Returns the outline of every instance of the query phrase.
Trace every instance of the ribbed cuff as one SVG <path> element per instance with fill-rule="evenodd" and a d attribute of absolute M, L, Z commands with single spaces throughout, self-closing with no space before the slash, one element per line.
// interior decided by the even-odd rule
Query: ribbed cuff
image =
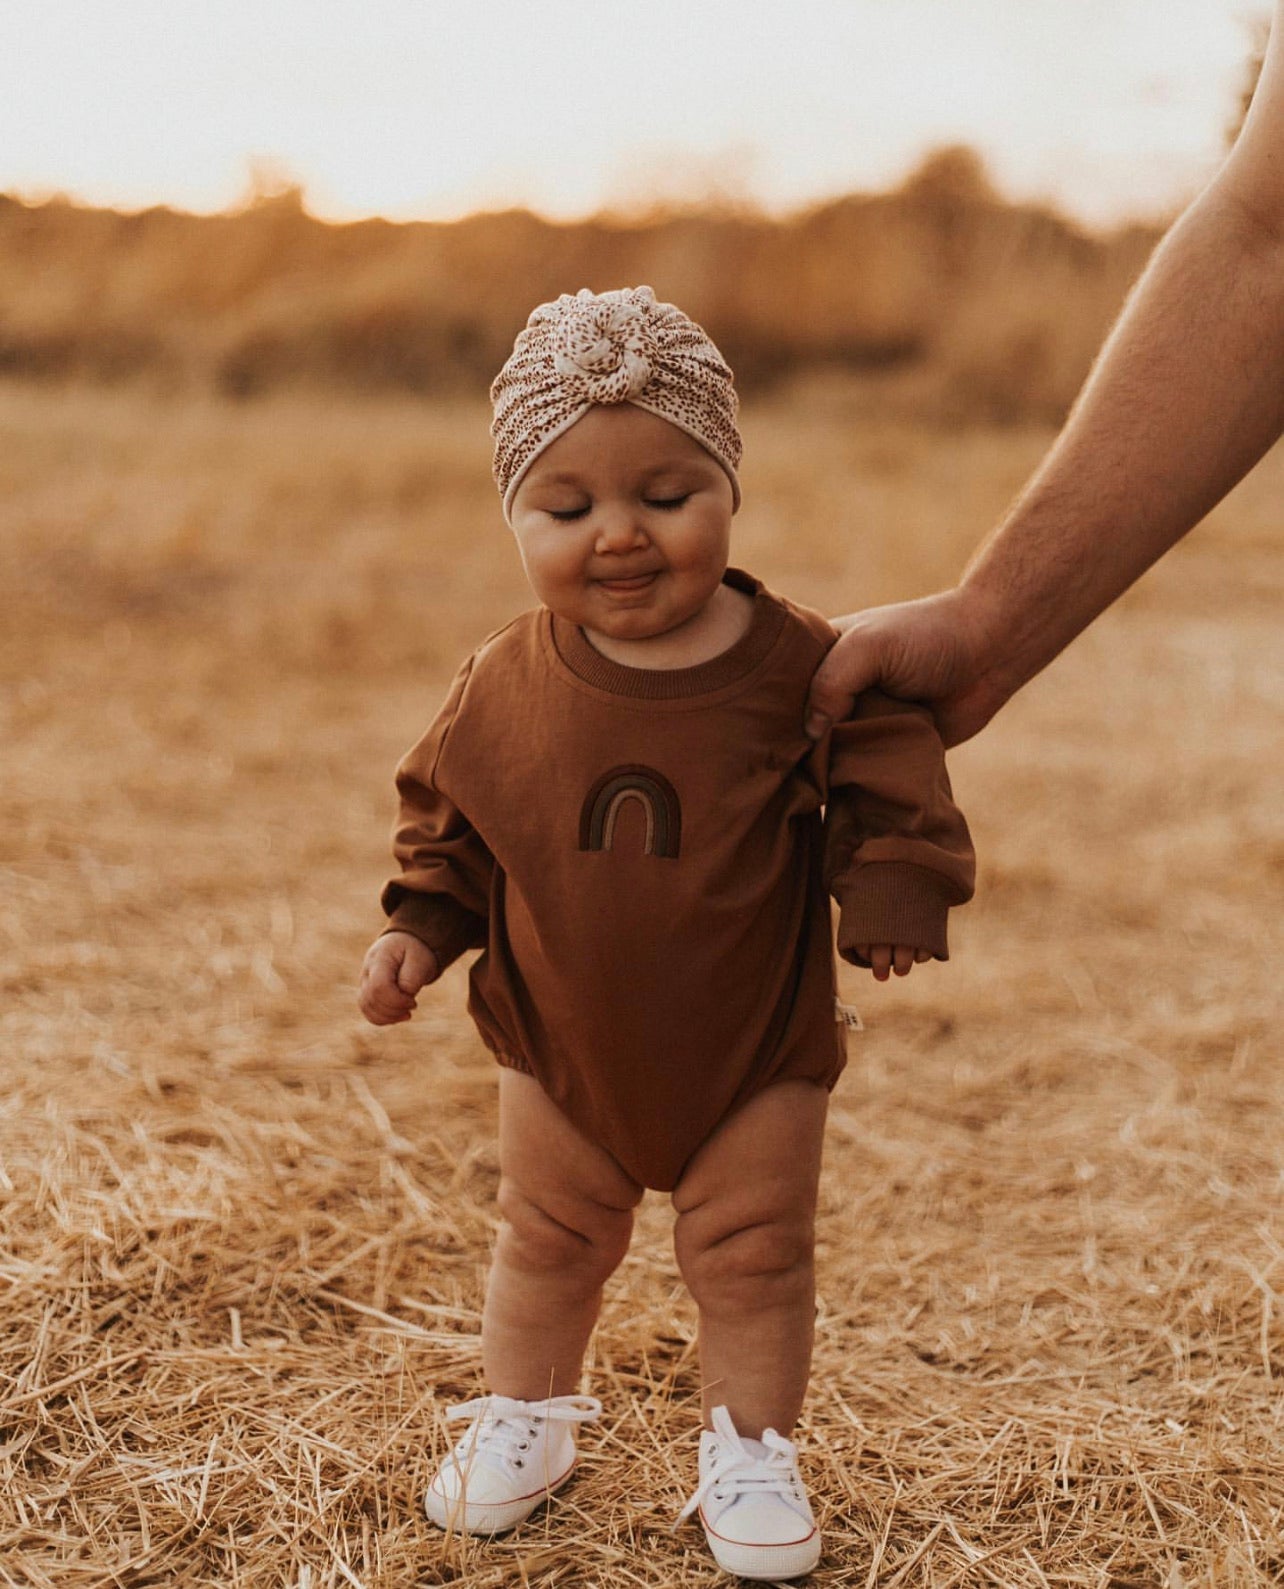
<path fill-rule="evenodd" d="M 408 892 L 403 892 L 389 913 L 389 920 L 384 932 L 401 931 L 414 936 L 432 950 L 442 971 L 469 948 L 485 946 L 486 938 L 486 923 L 448 895 Z"/>
<path fill-rule="evenodd" d="M 927 950 L 936 960 L 948 960 L 947 922 L 953 891 L 948 880 L 934 871 L 904 862 L 871 862 L 833 884 L 833 891 L 841 909 L 836 946 L 845 961 L 866 967 L 870 963 L 855 953 L 857 945 L 897 945 Z"/>

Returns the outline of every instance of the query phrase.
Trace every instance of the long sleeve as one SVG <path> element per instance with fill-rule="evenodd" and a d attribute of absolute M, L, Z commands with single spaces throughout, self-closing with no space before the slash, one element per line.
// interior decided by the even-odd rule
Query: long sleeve
<path fill-rule="evenodd" d="M 464 814 L 437 786 L 436 777 L 442 750 L 455 722 L 471 667 L 471 661 L 458 673 L 443 707 L 427 732 L 401 762 L 395 778 L 400 804 L 392 845 L 401 875 L 386 882 L 380 901 L 389 921 L 386 931 L 404 931 L 418 938 L 434 951 L 442 968 L 468 949 L 484 946 L 493 857 Z"/>
<path fill-rule="evenodd" d="M 973 893 L 975 860 L 966 822 L 953 802 L 942 746 L 929 711 L 871 691 L 859 698 L 853 717 L 834 726 L 830 740 L 825 865 L 827 886 L 841 907 L 837 949 L 851 963 L 868 964 L 854 952 L 859 944 L 903 945 L 926 949 L 937 959 L 948 959 L 947 922 L 949 908 L 964 903 Z"/>

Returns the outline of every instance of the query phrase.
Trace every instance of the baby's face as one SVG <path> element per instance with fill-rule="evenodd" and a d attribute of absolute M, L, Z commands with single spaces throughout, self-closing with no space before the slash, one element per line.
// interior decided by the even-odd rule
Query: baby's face
<path fill-rule="evenodd" d="M 699 615 L 717 591 L 727 565 L 733 504 L 732 486 L 724 470 L 699 443 L 665 419 L 629 404 L 593 407 L 536 459 L 515 494 L 510 516 L 529 581 L 542 602 L 561 617 L 617 641 L 643 640 L 674 630 Z"/>

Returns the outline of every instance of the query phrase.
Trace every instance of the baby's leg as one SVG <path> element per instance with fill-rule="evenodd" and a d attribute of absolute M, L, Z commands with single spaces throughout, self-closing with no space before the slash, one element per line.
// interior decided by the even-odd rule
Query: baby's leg
<path fill-rule="evenodd" d="M 630 1241 L 633 1212 L 643 1192 L 608 1153 L 580 1133 L 530 1076 L 501 1067 L 499 1100 L 500 1228 L 488 1283 L 482 1329 L 483 1366 L 489 1392 L 529 1401 L 578 1391 L 582 1359 L 599 1310 L 603 1284 L 620 1262 Z"/>
<path fill-rule="evenodd" d="M 714 1406 L 725 1404 L 739 1433 L 757 1439 L 766 1426 L 788 1436 L 800 1412 L 808 1381 L 814 1328 L 814 1217 L 828 1092 L 805 1081 L 784 1081 L 766 1088 L 723 1121 L 692 1158 L 671 1197 L 677 1214 L 674 1237 L 678 1263 L 699 1310 L 705 1422 Z"/>

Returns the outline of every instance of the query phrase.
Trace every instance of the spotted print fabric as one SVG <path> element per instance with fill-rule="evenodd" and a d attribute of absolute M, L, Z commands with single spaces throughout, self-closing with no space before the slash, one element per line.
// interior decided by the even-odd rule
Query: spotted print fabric
<path fill-rule="evenodd" d="M 508 519 L 516 490 L 533 461 L 593 405 L 628 402 L 661 416 L 693 437 L 722 465 L 731 482 L 736 508 L 741 500 L 737 473 L 743 447 L 736 422 L 738 404 L 731 371 L 706 333 L 676 306 L 658 302 L 649 285 L 594 294 L 586 288 L 535 308 L 490 390 L 493 407 L 494 474 Z"/>

